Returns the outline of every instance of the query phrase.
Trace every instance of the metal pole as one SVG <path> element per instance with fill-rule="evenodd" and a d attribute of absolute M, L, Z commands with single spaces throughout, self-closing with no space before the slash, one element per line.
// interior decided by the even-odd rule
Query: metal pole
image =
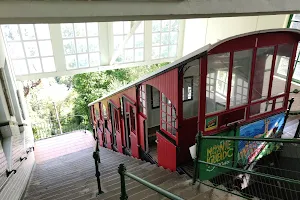
<path fill-rule="evenodd" d="M 53 104 L 55 109 L 56 116 L 58 123 L 59 128 L 60 130 L 60 134 L 64 133 L 62 131 L 62 130 L 60 121 L 59 116 L 58 114 L 56 105 L 54 101 L 53 100 Z"/>
<path fill-rule="evenodd" d="M 128 198 L 126 191 L 125 177 L 124 173 L 126 172 L 126 168 L 124 164 L 120 164 L 118 170 L 119 175 L 120 173 L 121 189 L 121 193 L 120 200 L 127 200 Z"/>
<path fill-rule="evenodd" d="M 200 152 L 201 144 L 201 140 L 202 134 L 201 132 L 197 134 L 196 137 L 196 158 L 194 160 L 194 165 L 193 180 L 193 185 L 194 185 L 197 179 L 199 174 L 198 169 L 198 162 L 200 155 L 198 155 L 202 152 Z"/>
<path fill-rule="evenodd" d="M 300 136 L 300 119 L 299 121 L 296 132 L 294 136 L 294 138 L 299 138 Z"/>
<path fill-rule="evenodd" d="M 104 193 L 103 192 L 101 188 L 100 175 L 99 166 L 100 158 L 99 153 L 98 140 L 96 140 L 96 144 L 97 142 L 95 150 L 93 153 L 93 157 L 95 162 L 95 167 L 96 173 L 95 175 L 97 179 L 98 193 L 97 195 Z"/>
<path fill-rule="evenodd" d="M 284 128 L 286 123 L 289 116 L 291 107 L 294 101 L 294 98 L 291 98 L 291 100 L 289 100 L 289 105 L 287 110 L 286 113 L 284 120 L 283 128 Z"/>

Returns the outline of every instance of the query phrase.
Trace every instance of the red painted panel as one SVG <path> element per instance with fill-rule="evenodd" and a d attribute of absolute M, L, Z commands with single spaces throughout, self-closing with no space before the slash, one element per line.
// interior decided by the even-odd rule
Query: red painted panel
<path fill-rule="evenodd" d="M 116 129 L 116 133 L 117 147 L 119 152 L 122 153 L 123 151 L 123 147 L 122 149 L 123 145 L 122 140 L 121 127 L 120 120 L 119 121 L 119 130 Z M 117 110 L 118 116 L 118 118 L 119 120 L 121 115 L 120 114 L 120 109 Z"/>
<path fill-rule="evenodd" d="M 105 128 L 106 134 L 106 142 L 107 148 L 112 149 L 112 144 L 111 135 L 110 131 L 109 131 L 106 129 Z"/>
<path fill-rule="evenodd" d="M 157 147 L 158 159 L 158 163 L 159 165 L 169 169 L 172 171 L 176 171 L 176 146 L 169 141 L 165 138 L 159 133 L 156 133 L 157 137 L 157 142 L 158 140 Z"/>
<path fill-rule="evenodd" d="M 104 142 L 103 139 L 103 133 L 99 127 L 97 130 L 98 139 L 100 147 L 101 145 L 102 147 Z"/>
<path fill-rule="evenodd" d="M 144 123 L 146 119 L 140 112 L 138 115 L 138 125 L 139 143 L 142 149 L 145 150 L 145 130 Z"/>
<path fill-rule="evenodd" d="M 243 120 L 245 118 L 245 114 L 246 110 L 245 108 L 240 108 L 242 109 L 232 111 L 224 114 L 220 115 L 218 121 L 219 119 L 219 123 L 218 126 L 221 126 L 231 123 L 241 120 Z"/>
<path fill-rule="evenodd" d="M 126 112 L 130 113 L 129 114 L 129 122 L 130 120 L 129 127 L 130 133 L 131 149 L 131 153 L 133 157 L 139 158 L 139 153 L 138 144 L 139 146 L 138 139 L 137 123 L 137 119 L 136 111 L 137 113 L 136 107 L 137 106 L 133 105 L 128 101 L 126 101 Z"/>

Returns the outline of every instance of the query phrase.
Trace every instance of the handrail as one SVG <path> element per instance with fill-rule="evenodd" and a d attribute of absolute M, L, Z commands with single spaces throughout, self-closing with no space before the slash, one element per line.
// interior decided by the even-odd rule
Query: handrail
<path fill-rule="evenodd" d="M 120 173 L 121 185 L 121 193 L 120 200 L 127 200 L 128 198 L 128 196 L 126 192 L 125 176 L 126 176 L 134 180 L 151 189 L 168 198 L 174 200 L 182 200 L 184 199 L 180 197 L 161 188 L 139 177 L 131 173 L 127 172 L 126 173 L 126 168 L 124 164 L 120 164 L 118 170 L 119 175 Z"/>

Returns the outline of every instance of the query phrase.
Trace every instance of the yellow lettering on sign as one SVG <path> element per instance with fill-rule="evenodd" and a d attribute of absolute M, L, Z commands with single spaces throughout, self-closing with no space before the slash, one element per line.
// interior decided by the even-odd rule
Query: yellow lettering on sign
<path fill-rule="evenodd" d="M 207 149 L 207 162 L 212 163 L 217 163 L 224 162 L 224 160 L 225 160 L 232 157 L 233 156 L 233 152 L 232 141 L 221 141 L 220 144 L 217 144 L 212 146 L 208 148 Z"/>

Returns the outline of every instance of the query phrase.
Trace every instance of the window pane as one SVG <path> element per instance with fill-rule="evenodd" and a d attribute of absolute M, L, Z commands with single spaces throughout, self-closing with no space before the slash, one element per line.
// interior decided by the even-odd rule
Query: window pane
<path fill-rule="evenodd" d="M 233 61 L 232 80 L 231 85 L 232 83 L 230 102 L 230 107 L 232 107 L 245 104 L 248 102 L 248 84 L 250 80 L 251 67 L 252 61 L 252 50 L 245 50 L 243 51 L 235 52 L 234 54 Z"/>
<path fill-rule="evenodd" d="M 39 58 L 35 58 L 33 59 L 29 59 L 27 60 L 30 73 L 41 73 L 42 71 L 41 63 Z"/>
<path fill-rule="evenodd" d="M 177 20 L 171 20 L 171 31 L 179 31 L 179 21 Z"/>
<path fill-rule="evenodd" d="M 78 37 L 85 37 L 86 35 L 85 23 L 74 23 L 75 36 Z"/>
<path fill-rule="evenodd" d="M 228 74 L 229 66 L 229 58 L 230 54 L 228 53 L 224 53 L 220 54 L 208 55 L 207 74 L 207 78 L 211 78 L 216 79 L 216 87 L 212 87 L 210 91 L 213 95 L 206 95 L 206 113 L 209 113 L 217 111 L 225 110 L 226 106 L 227 96 Z M 217 76 L 212 76 L 212 74 L 217 74 Z"/>
<path fill-rule="evenodd" d="M 168 45 L 169 43 L 169 33 L 162 33 L 161 36 L 161 45 Z"/>
<path fill-rule="evenodd" d="M 90 66 L 93 67 L 100 66 L 100 57 L 99 53 L 91 53 L 89 54 L 90 62 Z"/>
<path fill-rule="evenodd" d="M 77 53 L 86 53 L 87 51 L 87 42 L 85 38 L 83 39 L 76 39 L 76 43 Z"/>
<path fill-rule="evenodd" d="M 298 21 L 300 21 L 300 14 L 293 14 L 293 18 L 291 19 Z"/>
<path fill-rule="evenodd" d="M 24 42 L 24 46 L 26 55 L 28 57 L 38 57 L 39 55 L 37 44 L 37 42 Z"/>
<path fill-rule="evenodd" d="M 87 34 L 89 37 L 92 36 L 98 36 L 98 23 L 96 22 L 92 22 L 94 23 L 87 23 Z"/>
<path fill-rule="evenodd" d="M 170 20 L 162 20 L 162 26 L 161 30 L 162 32 L 166 32 L 170 30 Z"/>
<path fill-rule="evenodd" d="M 89 53 L 90 52 L 95 52 L 99 51 L 99 39 L 97 38 L 88 38 Z"/>
<path fill-rule="evenodd" d="M 66 23 L 68 24 L 61 24 L 62 39 L 63 38 L 70 38 L 74 37 L 73 25 L 70 23 Z"/>
<path fill-rule="evenodd" d="M 275 109 L 283 108 L 284 101 L 284 97 L 280 97 L 282 98 L 277 98 L 276 100 Z"/>
<path fill-rule="evenodd" d="M 132 62 L 133 60 L 134 55 L 133 50 L 134 49 L 129 49 L 131 50 L 125 50 L 125 62 Z"/>
<path fill-rule="evenodd" d="M 152 21 L 152 32 L 160 32 L 161 28 L 161 21 Z"/>
<path fill-rule="evenodd" d="M 152 50 L 152 59 L 158 59 L 159 57 L 160 48 L 158 47 L 153 47 Z"/>
<path fill-rule="evenodd" d="M 134 40 L 135 44 L 135 48 L 144 47 L 144 35 L 143 34 L 139 34 L 134 36 L 135 38 L 135 42 Z"/>
<path fill-rule="evenodd" d="M 133 48 L 133 36 L 131 36 L 127 41 L 125 45 L 125 48 Z"/>
<path fill-rule="evenodd" d="M 160 50 L 160 57 L 163 58 L 167 58 L 168 56 L 168 46 L 162 46 Z"/>
<path fill-rule="evenodd" d="M 144 33 L 144 22 L 141 22 L 137 29 L 136 29 L 135 33 Z"/>
<path fill-rule="evenodd" d="M 288 44 L 284 44 L 282 45 L 278 45 L 278 49 L 276 57 L 276 60 L 275 69 L 277 69 L 277 72 L 285 77 L 289 76 L 288 75 L 289 68 L 290 64 L 290 60 L 292 53 L 293 49 L 293 45 Z M 286 79 L 281 79 L 274 77 L 273 79 L 271 95 L 274 96 L 284 93 L 286 88 Z"/>
<path fill-rule="evenodd" d="M 48 24 L 36 24 L 35 26 L 37 37 L 39 40 L 46 39 L 50 39 L 50 35 L 49 28 Z"/>
<path fill-rule="evenodd" d="M 115 35 L 119 34 L 123 34 L 123 22 L 113 22 L 113 34 Z"/>
<path fill-rule="evenodd" d="M 171 32 L 170 35 L 170 44 L 177 44 L 178 38 L 178 32 Z"/>
<path fill-rule="evenodd" d="M 67 69 L 76 69 L 77 67 L 77 60 L 75 55 L 70 55 L 72 56 L 65 56 L 66 64 Z"/>
<path fill-rule="evenodd" d="M 300 62 L 297 62 L 295 70 L 294 69 L 293 79 L 295 79 L 299 81 L 300 81 Z"/>
<path fill-rule="evenodd" d="M 39 41 L 39 45 L 40 51 L 41 56 L 52 56 L 53 54 L 52 46 L 51 41 Z"/>
<path fill-rule="evenodd" d="M 22 60 L 12 60 L 12 63 L 14 67 L 14 71 L 16 75 L 21 75 L 28 74 L 28 71 L 26 62 L 23 58 Z"/>
<path fill-rule="evenodd" d="M 114 49 L 117 50 L 123 41 L 123 36 L 114 36 Z"/>
<path fill-rule="evenodd" d="M 22 40 L 34 40 L 36 39 L 35 35 L 35 31 L 33 25 L 34 24 L 22 24 L 24 25 L 20 25 L 20 29 L 22 34 Z"/>
<path fill-rule="evenodd" d="M 14 59 L 24 58 L 25 57 L 23 49 L 22 44 L 21 42 L 10 42 L 9 44 L 8 42 L 8 47 L 10 54 L 11 58 Z"/>
<path fill-rule="evenodd" d="M 169 48 L 169 57 L 176 57 L 177 55 L 177 46 L 175 45 L 170 45 Z"/>
<path fill-rule="evenodd" d="M 42 58 L 42 64 L 44 72 L 51 72 L 56 71 L 54 60 L 54 58 L 52 57 L 48 57 L 46 58 Z"/>
<path fill-rule="evenodd" d="M 135 61 L 143 61 L 144 59 L 144 49 L 135 49 Z"/>
<path fill-rule="evenodd" d="M 3 28 L 4 35 L 7 41 L 18 41 L 22 38 L 20 38 L 19 28 L 18 30 L 18 25 L 2 25 L 2 30 Z"/>
<path fill-rule="evenodd" d="M 291 28 L 300 29 L 300 23 L 298 22 L 291 22 L 290 27 Z"/>
<path fill-rule="evenodd" d="M 63 40 L 64 52 L 66 54 L 75 54 L 76 52 L 75 47 L 75 43 L 73 39 L 68 39 L 70 40 Z"/>
<path fill-rule="evenodd" d="M 131 26 L 131 22 L 129 21 L 125 21 L 124 24 L 124 34 L 128 34 L 130 32 Z"/>
<path fill-rule="evenodd" d="M 259 48 L 257 51 L 255 67 L 255 71 L 253 81 L 252 97 L 252 101 L 260 99 L 263 99 L 267 97 L 269 85 L 270 75 L 274 50 L 274 47 L 266 47 L 264 48 Z"/>
<path fill-rule="evenodd" d="M 152 36 L 152 46 L 159 46 L 160 44 L 160 33 L 153 33 Z"/>
<path fill-rule="evenodd" d="M 78 57 L 78 67 L 81 68 L 85 67 L 89 67 L 88 54 L 79 54 Z"/>

